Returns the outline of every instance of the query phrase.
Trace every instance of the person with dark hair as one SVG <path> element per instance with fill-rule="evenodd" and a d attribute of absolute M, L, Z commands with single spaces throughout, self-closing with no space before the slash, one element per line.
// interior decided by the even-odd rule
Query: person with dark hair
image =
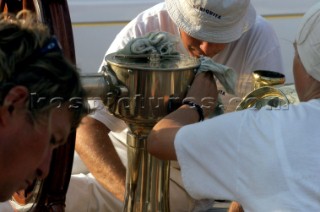
<path fill-rule="evenodd" d="M 71 130 L 75 130 L 84 115 L 88 114 L 85 91 L 81 83 L 77 68 L 64 56 L 58 40 L 50 34 L 49 30 L 44 24 L 40 23 L 32 13 L 22 12 L 15 15 L 2 13 L 0 19 L 0 172 L 0 202 L 10 199 L 14 192 L 25 189 L 37 179 L 44 179 L 48 174 L 50 166 L 52 151 L 66 142 Z"/>

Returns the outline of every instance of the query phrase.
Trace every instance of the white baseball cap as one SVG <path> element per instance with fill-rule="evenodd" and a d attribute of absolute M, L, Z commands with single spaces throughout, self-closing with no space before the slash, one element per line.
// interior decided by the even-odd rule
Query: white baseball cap
<path fill-rule="evenodd" d="M 229 43 L 238 39 L 239 39 L 244 32 L 248 31 L 255 22 L 256 18 L 256 12 L 253 6 L 251 5 L 250 0 L 165 0 L 168 13 L 177 26 L 194 38 L 214 43 Z"/>
<path fill-rule="evenodd" d="M 304 67 L 308 74 L 318 81 L 320 81 L 320 3 L 317 3 L 306 12 L 302 20 L 302 23 L 298 32 L 296 39 L 297 50 L 299 54 L 300 59 Z"/>

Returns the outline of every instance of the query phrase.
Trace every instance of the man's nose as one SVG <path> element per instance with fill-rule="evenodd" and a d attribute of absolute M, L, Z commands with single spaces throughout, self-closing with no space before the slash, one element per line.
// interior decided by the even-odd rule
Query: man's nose
<path fill-rule="evenodd" d="M 52 152 L 54 150 L 49 150 L 49 151 L 45 156 L 42 162 L 39 166 L 36 171 L 37 177 L 37 178 L 42 180 L 48 176 L 50 170 L 50 166 L 51 162 Z"/>
<path fill-rule="evenodd" d="M 205 41 L 201 43 L 200 47 L 205 56 L 212 57 L 224 49 L 225 45 L 223 44 L 217 44 L 206 42 Z"/>

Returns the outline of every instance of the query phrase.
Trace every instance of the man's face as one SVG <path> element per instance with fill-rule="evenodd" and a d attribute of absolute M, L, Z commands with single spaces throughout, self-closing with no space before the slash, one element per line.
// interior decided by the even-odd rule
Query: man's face
<path fill-rule="evenodd" d="M 300 101 L 308 101 L 311 97 L 312 93 L 309 92 L 312 91 L 312 89 L 310 89 L 315 81 L 310 75 L 308 75 L 301 61 L 298 53 L 296 47 L 295 49 L 295 53 L 293 61 L 293 73 L 295 84 L 296 91 Z"/>
<path fill-rule="evenodd" d="M 191 56 L 198 57 L 203 56 L 212 57 L 214 56 L 223 50 L 224 50 L 227 45 L 227 43 L 211 43 L 206 41 L 202 41 L 192 37 L 182 30 L 180 28 L 180 35 L 182 42 L 184 46 L 188 51 Z"/>
<path fill-rule="evenodd" d="M 32 123 L 28 110 L 15 108 L 12 112 L 8 121 L 5 126 L 4 133 L 0 136 L 5 136 L 0 151 L 0 166 L 1 170 L 0 181 L 0 201 L 4 201 L 10 198 L 15 191 L 26 189 L 37 178 L 44 178 L 48 175 L 51 159 L 53 149 L 65 143 L 69 134 L 71 126 L 71 111 L 65 106 L 58 108 L 54 108 L 45 117 L 41 117 L 39 122 Z"/>

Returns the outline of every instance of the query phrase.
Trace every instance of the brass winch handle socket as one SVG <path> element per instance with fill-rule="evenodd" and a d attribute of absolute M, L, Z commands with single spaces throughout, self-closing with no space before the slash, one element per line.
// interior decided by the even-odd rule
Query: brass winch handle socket
<path fill-rule="evenodd" d="M 106 106 L 110 106 L 110 105 L 114 104 L 115 99 L 124 96 L 128 95 L 128 89 L 124 86 L 119 84 L 117 79 L 113 72 L 111 72 L 109 68 L 104 67 L 101 73 L 89 74 L 82 74 L 81 76 L 81 80 L 87 94 L 88 99 L 101 99 Z"/>

